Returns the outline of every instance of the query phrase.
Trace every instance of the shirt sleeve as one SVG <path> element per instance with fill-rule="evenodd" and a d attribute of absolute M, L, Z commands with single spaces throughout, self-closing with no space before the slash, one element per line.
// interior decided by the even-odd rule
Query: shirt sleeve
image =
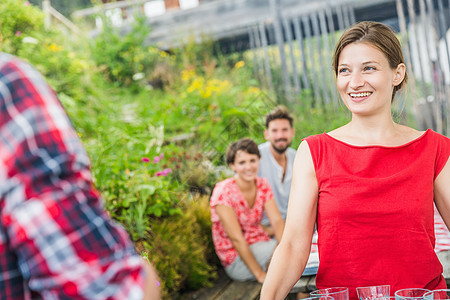
<path fill-rule="evenodd" d="M 228 206 L 233 208 L 233 204 L 230 195 L 229 183 L 224 181 L 217 183 L 213 191 L 210 201 L 210 207 L 214 207 L 218 205 L 223 205 Z"/>
<path fill-rule="evenodd" d="M 29 289 L 45 298 L 58 299 L 142 299 L 145 274 L 141 257 L 135 253 L 133 246 L 125 230 L 109 218 L 104 210 L 100 196 L 92 186 L 88 157 L 81 143 L 57 97 L 38 72 L 29 65 L 10 56 L 0 56 L 0 181 L 1 226 L 6 234 L 10 248 L 17 257 L 18 268 Z"/>

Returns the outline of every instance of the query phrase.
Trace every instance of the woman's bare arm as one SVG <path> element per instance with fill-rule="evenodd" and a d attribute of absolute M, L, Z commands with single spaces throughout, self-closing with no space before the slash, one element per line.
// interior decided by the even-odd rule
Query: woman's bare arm
<path fill-rule="evenodd" d="M 285 227 L 281 241 L 275 251 L 269 267 L 268 273 L 262 289 L 261 300 L 265 300 L 284 299 L 294 284 L 300 277 L 306 265 L 309 256 L 312 238 L 317 212 L 318 186 L 314 167 L 308 145 L 304 140 L 300 145 L 296 155 L 287 216 Z"/>
<path fill-rule="evenodd" d="M 266 272 L 261 268 L 256 259 L 251 251 L 249 246 L 243 235 L 242 230 L 237 218 L 235 211 L 230 207 L 223 205 L 216 205 L 216 212 L 220 219 L 225 231 L 229 237 L 233 246 L 237 251 L 239 255 L 243 261 L 247 266 L 258 282 L 262 283 L 266 276 Z"/>
<path fill-rule="evenodd" d="M 448 229 L 450 230 L 450 157 L 446 164 L 435 180 L 434 183 L 434 200 L 437 208 Z"/>

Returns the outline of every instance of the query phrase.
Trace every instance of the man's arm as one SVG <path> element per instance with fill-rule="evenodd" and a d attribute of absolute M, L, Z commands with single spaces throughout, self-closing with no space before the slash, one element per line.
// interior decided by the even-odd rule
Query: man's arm
<path fill-rule="evenodd" d="M 272 198 L 265 203 L 265 211 L 270 221 L 271 229 L 276 238 L 278 242 L 280 242 L 284 229 L 285 223 L 280 214 L 278 208 L 274 199 Z"/>

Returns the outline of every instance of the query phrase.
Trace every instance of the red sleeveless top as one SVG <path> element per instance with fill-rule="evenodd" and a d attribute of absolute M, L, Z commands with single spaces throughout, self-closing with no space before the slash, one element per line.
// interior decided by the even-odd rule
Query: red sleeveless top
<path fill-rule="evenodd" d="M 309 145 L 319 186 L 318 213 L 318 243 L 320 264 L 316 279 L 316 288 L 341 287 L 349 287 L 350 299 L 357 299 L 355 287 L 389 284 L 392 296 L 396 290 L 413 287 L 430 289 L 446 288 L 446 283 L 442 275 L 443 269 L 434 251 L 435 241 L 433 211 L 433 186 L 434 180 L 445 165 L 450 155 L 450 139 L 429 129 L 420 137 L 406 144 L 394 147 L 378 146 L 354 146 L 338 140 L 325 133 L 305 138 Z"/>

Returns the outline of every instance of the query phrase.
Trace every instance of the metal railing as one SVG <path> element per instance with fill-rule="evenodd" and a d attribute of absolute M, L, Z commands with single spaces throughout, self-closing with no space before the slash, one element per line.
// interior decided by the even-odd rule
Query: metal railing
<path fill-rule="evenodd" d="M 55 19 L 62 24 L 72 32 L 78 35 L 82 34 L 82 32 L 77 26 L 51 6 L 51 4 L 50 0 L 44 0 L 42 3 L 42 8 L 45 15 L 45 27 L 46 29 L 50 29 L 52 25 L 52 18 Z"/>

